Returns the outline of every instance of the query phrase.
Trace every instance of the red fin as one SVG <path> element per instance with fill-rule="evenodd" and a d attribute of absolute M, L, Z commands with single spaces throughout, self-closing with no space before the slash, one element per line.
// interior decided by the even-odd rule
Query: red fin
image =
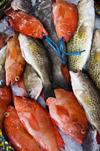
<path fill-rule="evenodd" d="M 40 94 L 43 99 L 44 99 L 43 89 L 41 93 L 42 94 Z"/>
<path fill-rule="evenodd" d="M 12 57 L 14 60 L 15 60 L 17 56 L 17 52 L 15 46 L 13 46 Z"/>
<path fill-rule="evenodd" d="M 61 136 L 59 131 L 58 130 L 54 120 L 52 119 L 51 119 L 54 126 L 55 131 L 56 133 L 57 143 L 60 148 L 65 149 L 65 144 Z"/>
<path fill-rule="evenodd" d="M 56 105 L 57 113 L 61 118 L 67 117 L 65 118 L 69 117 L 69 113 L 67 109 L 64 107 L 60 105 Z"/>
<path fill-rule="evenodd" d="M 58 99 L 51 97 L 50 97 L 46 100 L 46 104 L 49 106 L 51 105 L 49 104 L 53 104 L 51 103 L 57 100 Z"/>
<path fill-rule="evenodd" d="M 10 7 L 3 12 L 8 16 L 9 16 L 13 15 L 11 14 L 14 13 L 14 11 L 12 7 Z M 9 14 L 10 14 L 11 15 L 9 15 Z"/>
<path fill-rule="evenodd" d="M 69 85 L 69 83 L 70 76 L 67 66 L 63 66 L 62 64 L 61 69 L 62 73 L 66 80 Z"/>
<path fill-rule="evenodd" d="M 96 138 L 97 144 L 100 144 L 100 134 L 97 132 Z"/>
<path fill-rule="evenodd" d="M 23 113 L 28 122 L 31 128 L 37 131 L 39 131 L 39 125 L 36 119 L 33 114 L 28 112 L 27 114 L 27 112 L 23 112 L 22 115 L 23 117 Z"/>

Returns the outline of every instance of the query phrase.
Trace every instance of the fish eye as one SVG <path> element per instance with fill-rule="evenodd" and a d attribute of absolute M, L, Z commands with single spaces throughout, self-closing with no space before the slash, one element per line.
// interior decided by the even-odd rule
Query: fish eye
<path fill-rule="evenodd" d="M 19 76 L 16 76 L 15 79 L 15 81 L 19 81 Z"/>
<path fill-rule="evenodd" d="M 84 77 L 87 77 L 86 73 L 85 75 L 84 73 Z"/>
<path fill-rule="evenodd" d="M 83 135 L 85 133 L 85 129 L 82 129 L 81 132 Z"/>
<path fill-rule="evenodd" d="M 29 94 L 31 94 L 31 91 L 29 89 Z"/>
<path fill-rule="evenodd" d="M 3 85 L 4 83 L 4 81 L 2 79 L 0 82 L 0 85 Z"/>
<path fill-rule="evenodd" d="M 32 32 L 35 34 L 37 32 Z"/>

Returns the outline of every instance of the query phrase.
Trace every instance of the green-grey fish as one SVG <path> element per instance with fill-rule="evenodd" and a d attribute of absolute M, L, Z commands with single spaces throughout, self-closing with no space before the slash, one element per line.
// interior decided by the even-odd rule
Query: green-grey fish
<path fill-rule="evenodd" d="M 30 98 L 33 99 L 37 100 L 40 95 L 41 92 L 43 87 L 41 78 L 37 75 L 36 71 L 32 68 L 32 66 L 27 63 L 26 64 L 25 69 L 23 75 L 23 80 L 25 88 Z"/>
<path fill-rule="evenodd" d="M 32 66 L 40 77 L 42 81 L 43 85 L 44 98 L 45 100 L 49 97 L 55 97 L 53 88 L 52 87 L 51 80 L 50 82 L 51 68 L 51 64 L 50 59 L 46 50 L 44 46 L 40 40 L 38 39 L 34 39 L 36 38 L 26 36 L 20 33 L 19 36 L 19 40 L 22 53 L 22 55 L 26 61 L 28 63 Z"/>
<path fill-rule="evenodd" d="M 7 46 L 5 44 L 5 47 L 4 45 L 0 51 L 0 87 L 4 86 L 6 82 L 5 81 L 5 62 L 6 58 Z"/>
<path fill-rule="evenodd" d="M 88 66 L 88 73 L 90 77 L 95 84 L 96 86 L 99 90 L 100 92 L 100 31 L 97 29 L 96 28 L 93 41 L 90 55 Z"/>
<path fill-rule="evenodd" d="M 82 105 L 85 111 L 88 121 L 96 128 L 100 135 L 100 94 L 98 90 L 96 88 L 94 84 L 88 77 L 88 76 L 80 71 L 79 71 L 76 73 L 75 73 L 72 71 L 70 71 L 71 81 L 73 91 L 80 104 Z"/>
<path fill-rule="evenodd" d="M 69 70 L 71 70 L 75 72 L 76 72 L 83 69 L 85 66 L 90 54 L 91 45 L 92 41 L 94 25 L 95 14 L 94 5 L 94 1 L 92 0 L 80 0 L 77 6 L 78 10 L 79 18 L 78 25 L 75 32 L 74 33 L 70 39 L 67 43 L 67 48 L 68 52 L 78 52 L 80 49 L 80 51 L 84 50 L 86 51 L 80 54 L 82 55 L 78 56 L 76 55 L 68 56 L 68 60 Z"/>

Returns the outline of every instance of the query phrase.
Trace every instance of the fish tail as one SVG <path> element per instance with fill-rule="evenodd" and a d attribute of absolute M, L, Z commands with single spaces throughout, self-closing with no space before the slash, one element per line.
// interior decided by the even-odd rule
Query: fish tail
<path fill-rule="evenodd" d="M 47 86 L 43 88 L 44 99 L 45 101 L 50 97 L 55 97 L 55 94 L 53 89 L 51 85 L 49 86 Z"/>

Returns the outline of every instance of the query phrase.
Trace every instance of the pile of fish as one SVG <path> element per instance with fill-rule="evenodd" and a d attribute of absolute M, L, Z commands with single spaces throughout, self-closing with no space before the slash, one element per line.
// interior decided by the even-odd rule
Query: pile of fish
<path fill-rule="evenodd" d="M 95 29 L 95 15 L 94 0 L 70 0 L 72 1 L 64 0 L 24 0 L 14 0 L 10 2 L 10 7 L 4 11 L 2 15 L 3 19 L 0 20 L 0 129 L 2 139 L 4 136 L 11 145 L 10 147 L 7 143 L 0 144 L 1 150 L 7 150 L 26 151 L 77 151 L 77 150 L 84 151 L 100 151 L 100 83 L 99 79 L 100 67 L 100 33 L 99 29 Z"/>

